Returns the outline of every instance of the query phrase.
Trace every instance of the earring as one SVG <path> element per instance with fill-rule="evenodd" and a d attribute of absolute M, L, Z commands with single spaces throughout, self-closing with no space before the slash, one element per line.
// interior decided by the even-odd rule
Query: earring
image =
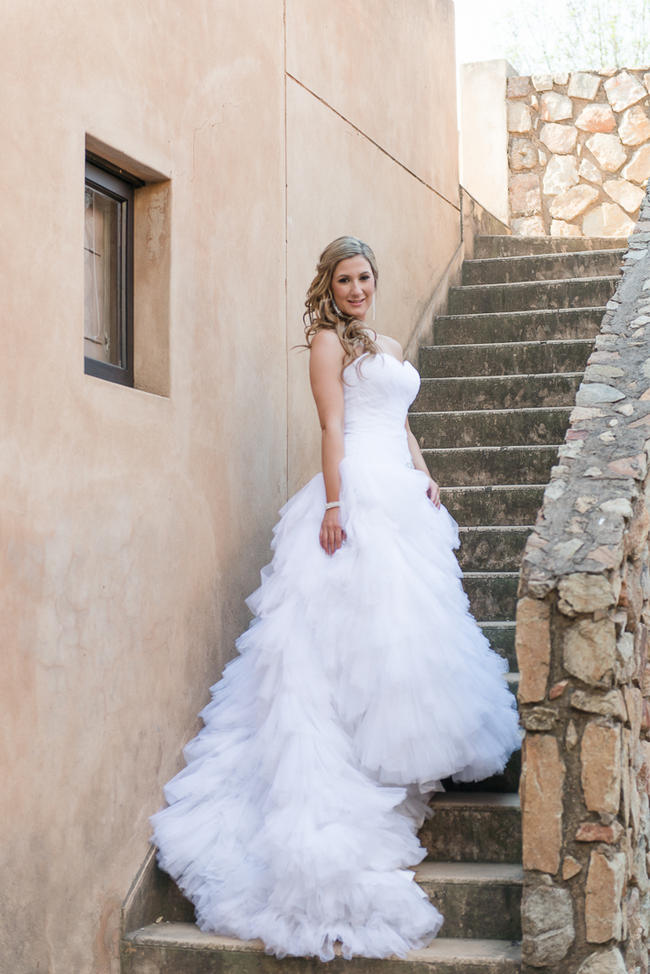
<path fill-rule="evenodd" d="M 342 318 L 343 316 L 335 301 L 332 296 L 331 301 L 332 305 L 335 312 L 338 317 Z"/>
<path fill-rule="evenodd" d="M 375 292 L 373 292 L 371 310 L 372 308 L 372 320 L 375 321 L 376 315 L 376 313 Z"/>

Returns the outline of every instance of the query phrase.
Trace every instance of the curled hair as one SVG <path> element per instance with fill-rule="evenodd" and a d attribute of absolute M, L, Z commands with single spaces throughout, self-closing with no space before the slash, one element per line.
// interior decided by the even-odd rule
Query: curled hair
<path fill-rule="evenodd" d="M 324 250 L 320 256 L 315 276 L 308 289 L 305 304 L 306 310 L 303 315 L 305 327 L 306 346 L 311 348 L 311 341 L 318 332 L 325 329 L 335 331 L 344 350 L 342 370 L 362 353 L 375 354 L 380 351 L 379 347 L 366 331 L 364 322 L 339 310 L 334 301 L 331 284 L 335 269 L 340 261 L 356 256 L 362 256 L 368 261 L 376 284 L 378 279 L 378 271 L 375 255 L 369 246 L 357 238 L 350 236 L 342 236 L 331 242 Z"/>

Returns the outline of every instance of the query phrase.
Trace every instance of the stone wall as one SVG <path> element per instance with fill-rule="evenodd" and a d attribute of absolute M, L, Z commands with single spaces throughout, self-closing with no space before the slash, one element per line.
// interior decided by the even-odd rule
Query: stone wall
<path fill-rule="evenodd" d="M 646 197 L 625 261 L 623 277 L 607 311 L 570 418 L 570 425 L 523 558 L 517 617 L 517 652 L 521 677 L 519 697 L 525 734 L 521 785 L 525 882 L 522 911 L 524 969 L 568 974 L 647 974 L 650 913 L 650 812 L 650 671 L 646 638 L 650 623 L 650 580 L 648 565 L 650 406 L 650 198 Z"/>
<path fill-rule="evenodd" d="M 643 196 L 643 186 L 650 175 L 650 119 L 648 115 L 650 84 L 650 72 L 646 69 L 567 73 L 552 76 L 510 77 L 507 82 L 507 108 L 510 221 L 513 233 L 520 235 L 587 236 L 626 236 L 632 231 Z"/>

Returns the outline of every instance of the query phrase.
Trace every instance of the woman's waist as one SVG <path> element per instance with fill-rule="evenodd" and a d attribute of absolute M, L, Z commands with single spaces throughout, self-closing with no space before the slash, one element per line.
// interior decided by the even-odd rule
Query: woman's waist
<path fill-rule="evenodd" d="M 346 455 L 372 456 L 378 458 L 388 458 L 407 462 L 411 460 L 405 427 L 399 429 L 353 429 L 344 431 L 344 447 Z"/>

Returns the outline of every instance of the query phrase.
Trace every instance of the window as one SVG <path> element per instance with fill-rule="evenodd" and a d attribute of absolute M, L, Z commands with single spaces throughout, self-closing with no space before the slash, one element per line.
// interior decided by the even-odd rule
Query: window
<path fill-rule="evenodd" d="M 84 369 L 86 373 L 126 385 L 133 386 L 133 232 L 134 186 L 144 184 L 108 163 L 103 167 L 95 157 L 87 156 L 85 181 L 84 276 Z"/>

